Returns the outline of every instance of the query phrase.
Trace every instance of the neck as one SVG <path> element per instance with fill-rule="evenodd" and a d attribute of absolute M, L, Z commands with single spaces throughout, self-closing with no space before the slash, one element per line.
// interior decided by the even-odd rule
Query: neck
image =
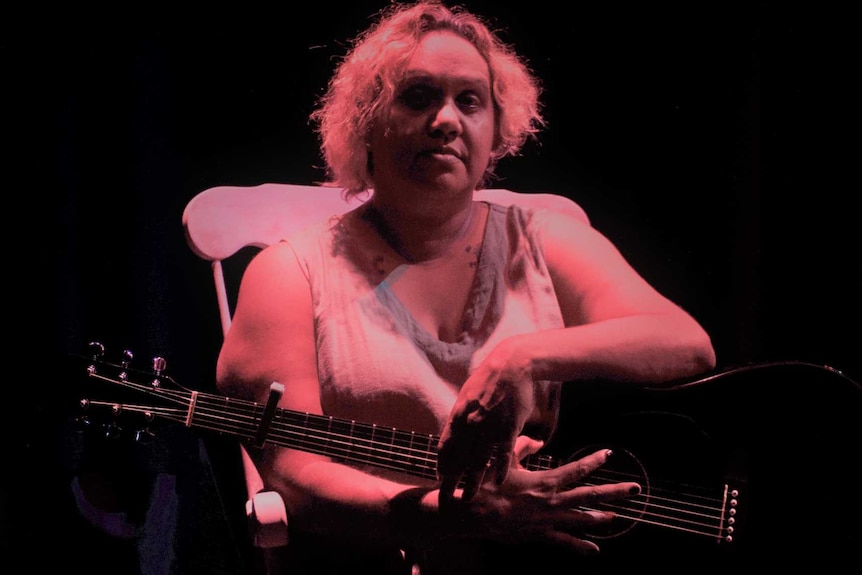
<path fill-rule="evenodd" d="M 394 250 L 409 263 L 421 263 L 439 258 L 448 253 L 452 246 L 468 237 L 473 225 L 475 208 L 472 199 L 466 207 L 442 218 L 409 216 L 387 205 L 379 205 L 372 199 L 366 206 L 362 216 Z"/>

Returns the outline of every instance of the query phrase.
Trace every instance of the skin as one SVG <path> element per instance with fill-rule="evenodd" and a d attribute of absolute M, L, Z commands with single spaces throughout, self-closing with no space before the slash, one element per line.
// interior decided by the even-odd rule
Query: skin
<path fill-rule="evenodd" d="M 553 470 L 525 471 L 517 461 L 542 445 L 518 434 L 532 407 L 533 380 L 550 379 L 572 382 L 600 377 L 657 383 L 709 369 L 715 361 L 709 338 L 692 318 L 652 289 L 628 264 L 608 240 L 591 228 L 561 215 L 546 231 L 547 259 L 564 313 L 566 328 L 503 340 L 464 383 L 442 437 L 440 456 L 441 483 L 419 483 L 414 479 L 377 477 L 317 455 L 265 446 L 257 461 L 266 484 L 283 495 L 293 527 L 361 540 L 372 534 L 374 542 L 404 545 L 442 535 L 507 542 L 524 541 L 548 542 L 581 553 L 597 552 L 597 545 L 580 535 L 586 528 L 612 520 L 612 514 L 577 510 L 579 506 L 631 496 L 640 486 L 628 483 L 571 488 L 572 481 L 586 477 L 605 462 L 609 454 L 603 450 Z M 487 164 L 495 141 L 495 117 L 487 65 L 470 43 L 446 31 L 427 34 L 408 65 L 395 102 L 376 122 L 369 138 L 375 177 L 374 205 L 391 243 L 393 265 L 409 263 L 404 272 L 391 280 L 396 294 L 424 327 L 444 339 L 453 338 L 473 276 L 463 264 L 463 245 L 481 241 L 487 208 L 472 202 L 472 193 Z M 264 402 L 272 380 L 286 385 L 280 407 L 321 414 L 310 292 L 290 249 L 277 244 L 262 251 L 249 265 L 244 276 L 233 321 L 218 361 L 218 382 L 223 393 Z M 361 208 L 346 217 L 368 225 Z M 483 464 L 492 448 L 498 449 L 491 468 Z M 455 488 L 459 477 L 467 480 L 465 489 Z M 487 470 L 497 482 L 484 481 Z"/>

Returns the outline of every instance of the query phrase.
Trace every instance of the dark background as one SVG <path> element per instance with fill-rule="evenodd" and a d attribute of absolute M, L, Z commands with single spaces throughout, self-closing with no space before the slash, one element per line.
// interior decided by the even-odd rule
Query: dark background
<path fill-rule="evenodd" d="M 190 387 L 211 387 L 220 334 L 209 267 L 188 251 L 181 227 L 182 208 L 199 191 L 218 184 L 313 183 L 321 178 L 315 138 L 306 119 L 345 44 L 386 1 L 349 3 L 313 2 L 297 13 L 230 7 L 223 12 L 164 11 L 133 5 L 124 13 L 54 13 L 9 19 L 2 51 L 6 65 L 7 159 L 15 188 L 7 190 L 6 228 L 20 257 L 7 273 L 14 359 L 27 358 L 24 383 L 15 385 L 9 435 L 12 471 L 5 476 L 4 542 L 14 554 L 38 557 L 46 537 L 52 546 L 82 539 L 78 549 L 52 553 L 51 560 L 88 562 L 86 541 L 67 502 L 68 475 L 62 421 L 68 403 L 64 359 L 96 338 L 113 350 L 132 349 L 140 359 L 163 354 L 174 377 Z M 668 2 L 569 6 L 542 0 L 525 4 L 470 1 L 468 7 L 495 20 L 544 81 L 547 129 L 520 157 L 501 161 L 497 186 L 524 191 L 551 191 L 573 197 L 647 279 L 697 317 L 712 335 L 721 365 L 793 358 L 833 366 L 858 379 L 862 373 L 857 326 L 862 318 L 855 197 L 858 187 L 842 167 L 854 159 L 844 148 L 850 70 L 841 27 L 847 16 L 822 10 L 802 14 L 768 2 Z"/>

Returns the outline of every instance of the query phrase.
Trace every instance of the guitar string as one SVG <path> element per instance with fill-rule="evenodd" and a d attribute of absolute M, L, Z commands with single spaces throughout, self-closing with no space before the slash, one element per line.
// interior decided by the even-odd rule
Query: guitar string
<path fill-rule="evenodd" d="M 700 527 L 710 530 L 701 534 L 713 536 L 720 517 L 719 510 L 712 506 L 707 506 L 700 502 L 675 500 L 671 497 L 658 495 L 663 491 L 652 489 L 649 499 L 625 499 L 623 503 L 607 504 L 603 510 L 615 510 L 621 518 L 684 529 L 694 532 Z M 403 444 L 396 451 L 391 447 L 385 449 L 375 446 L 375 442 L 382 445 L 384 441 L 373 437 L 379 431 L 385 438 L 391 436 L 393 441 L 400 434 L 404 440 L 407 432 L 349 421 L 350 433 L 339 433 L 332 431 L 333 421 L 337 426 L 347 426 L 349 422 L 325 418 L 327 429 L 318 431 L 326 433 L 326 446 L 317 450 L 325 454 L 342 456 L 349 460 L 366 463 L 404 472 L 404 465 L 390 465 L 389 461 L 395 456 L 406 458 L 414 457 Z M 308 421 L 311 416 L 306 415 L 295 418 L 303 420 L 299 426 L 288 421 L 274 427 L 272 431 L 287 446 L 301 444 L 306 448 L 309 444 L 307 438 L 309 431 Z M 427 444 L 420 452 L 420 463 L 412 462 L 411 467 L 423 472 L 423 476 L 432 479 L 436 477 L 436 436 L 427 436 Z M 581 482 L 580 485 L 598 485 L 602 482 L 633 480 L 639 478 L 633 475 L 611 471 L 594 473 L 591 477 L 601 481 L 595 482 Z M 371 437 L 362 437 L 356 434 L 357 427 L 369 433 Z M 321 447 L 320 440 L 310 440 L 311 447 Z M 687 508 L 674 508 L 673 503 L 686 504 Z M 551 468 L 545 455 L 546 468 Z M 283 429 L 287 432 L 282 434 L 276 432 Z M 696 496 L 702 501 L 706 499 L 702 496 Z M 711 498 L 712 502 L 717 504 L 718 500 Z M 669 504 L 660 504 L 656 501 L 663 501 Z M 678 515 L 667 515 L 668 511 Z"/>
<path fill-rule="evenodd" d="M 322 416 L 285 411 L 276 415 L 267 440 L 288 447 L 306 448 L 321 454 L 344 457 L 348 460 L 420 475 L 432 479 L 436 477 L 436 437 L 417 434 L 400 430 Z M 228 431 L 246 439 L 252 438 L 255 434 L 262 406 L 258 403 L 207 394 L 198 394 L 193 414 L 187 413 L 190 402 L 185 392 L 154 388 L 126 381 L 116 382 L 165 398 L 172 399 L 186 409 L 154 409 L 143 406 L 124 405 L 125 410 L 144 412 L 161 412 L 160 416 L 182 422 L 191 414 L 193 425 L 217 431 Z M 625 504 L 615 503 L 604 504 L 594 510 L 615 511 L 620 518 L 701 533 L 689 525 L 706 527 L 711 530 L 703 535 L 716 536 L 713 522 L 704 523 L 697 519 L 721 519 L 703 511 L 716 512 L 710 507 L 669 497 L 658 497 L 657 490 L 651 489 L 649 498 L 625 500 Z M 598 485 L 604 482 L 633 479 L 638 477 L 611 471 L 604 473 L 595 472 L 591 477 L 599 482 L 582 482 L 581 485 Z M 391 434 L 393 443 L 387 450 L 375 446 L 374 434 L 378 431 Z M 549 469 L 554 466 L 549 456 L 540 456 L 541 465 L 525 465 L 529 469 Z M 326 445 L 307 437 L 310 431 L 316 431 L 326 437 Z M 395 439 L 398 435 L 411 438 L 408 447 L 396 446 Z M 698 518 L 688 519 L 656 512 L 657 508 Z M 327 430 L 309 428 L 308 421 L 326 422 Z M 349 426 L 349 433 L 332 432 L 332 425 L 337 427 Z M 428 443 L 426 448 L 412 446 L 418 437 Z M 223 416 L 228 407 L 238 416 L 233 419 Z M 394 455 L 406 460 L 400 465 L 390 463 Z M 675 508 L 671 504 L 684 504 L 695 509 Z M 370 432 L 369 438 L 358 436 L 356 431 Z M 306 425 L 298 425 L 290 419 L 303 419 Z M 665 501 L 670 505 L 661 505 L 654 500 Z M 408 469 L 403 466 L 406 461 L 410 461 Z M 644 505 L 629 505 L 629 501 Z M 630 512 L 635 515 L 619 515 Z"/>
<path fill-rule="evenodd" d="M 287 446 L 293 445 L 299 447 L 317 447 L 316 451 L 335 456 L 339 455 L 352 460 L 404 472 L 404 464 L 389 464 L 393 456 L 398 456 L 405 460 L 412 457 L 402 449 L 396 453 L 390 448 L 383 449 L 375 446 L 374 432 L 381 430 L 385 435 L 392 434 L 393 441 L 397 431 L 371 426 L 369 438 L 361 437 L 354 433 L 334 433 L 331 428 L 326 430 L 326 447 L 317 440 L 306 441 L 309 426 L 303 425 L 298 427 L 288 424 L 288 433 L 280 434 Z M 677 528 L 712 536 L 715 531 L 713 527 L 716 520 L 710 520 L 709 513 L 697 512 L 687 509 L 676 509 L 671 506 L 658 504 L 662 498 L 658 496 L 656 490 L 651 490 L 650 507 L 644 507 L 636 500 L 605 504 L 600 508 L 605 511 L 614 511 L 619 518 Z M 433 451 L 436 441 L 432 439 L 420 454 L 420 463 L 412 462 L 411 467 L 414 472 L 419 471 L 423 476 L 433 479 L 435 475 Z M 634 476 L 611 471 L 607 474 L 595 473 L 592 477 L 606 482 L 638 479 Z M 598 485 L 602 481 L 596 482 L 580 482 L 581 485 Z M 679 513 L 687 513 L 689 517 L 680 517 Z M 300 430 L 292 433 L 289 431 L 291 427 Z M 677 515 L 667 515 L 668 510 Z M 369 431 L 369 427 L 364 427 L 364 431 Z M 355 424 L 351 422 L 351 427 L 355 428 Z M 708 532 L 699 531 L 707 528 Z M 293 441 L 288 440 L 292 435 Z"/>
<path fill-rule="evenodd" d="M 386 464 L 394 454 L 389 450 L 381 450 L 373 446 L 373 435 L 378 429 L 393 432 L 393 440 L 398 431 L 372 425 L 350 422 L 351 431 L 348 435 L 331 432 L 331 424 L 346 425 L 346 421 L 329 418 L 323 418 L 327 423 L 328 448 L 321 448 L 319 443 L 305 441 L 309 431 L 308 425 L 300 426 L 301 432 L 293 432 L 294 441 L 290 442 L 291 432 L 283 435 L 286 446 L 302 444 L 302 447 L 311 448 L 317 447 L 317 451 L 326 454 L 337 455 L 360 462 L 364 459 L 366 463 L 401 471 L 406 471 L 402 466 Z M 195 425 L 216 430 L 231 430 L 242 437 L 241 430 L 248 429 L 247 440 L 253 433 L 257 416 L 261 409 L 259 404 L 237 400 L 228 400 L 224 397 L 203 395 L 195 407 Z M 433 453 L 430 448 L 434 438 L 430 437 L 426 451 L 419 450 L 420 464 L 413 463 L 414 471 L 430 478 L 435 476 Z M 234 420 L 224 417 L 226 403 L 233 403 L 234 411 L 246 413 L 247 428 L 239 418 Z M 185 407 L 190 404 L 183 393 L 166 390 L 157 390 L 157 394 L 163 396 L 174 396 L 174 400 Z M 371 439 L 365 439 L 353 433 L 357 428 L 361 430 L 371 430 Z M 183 422 L 187 414 L 174 409 L 173 419 Z M 209 409 L 216 415 L 207 415 L 206 404 L 214 400 L 214 408 Z M 220 421 L 234 422 L 238 425 L 220 427 L 216 424 Z M 616 505 L 608 508 L 626 511 L 639 511 Z M 540 468 L 550 468 L 549 459 L 545 456 L 539 459 L 546 463 Z M 319 417 L 302 414 L 305 422 Z M 339 446 L 338 441 L 333 444 L 333 439 L 347 438 L 340 442 L 347 447 Z M 208 426 L 202 420 L 209 417 L 214 424 Z M 595 478 L 610 480 L 610 476 L 604 478 L 594 473 Z M 333 450 L 333 445 L 338 446 L 342 451 Z M 146 387 L 141 386 L 142 390 L 153 391 Z M 379 455 L 375 452 L 383 453 L 385 457 Z M 411 434 L 411 438 L 415 439 L 415 434 Z M 641 517 L 632 519 L 645 520 Z M 134 406 L 126 406 L 127 410 Z"/>
<path fill-rule="evenodd" d="M 240 400 L 228 400 L 222 396 L 210 396 L 204 393 L 201 397 L 200 403 L 197 407 L 197 414 L 199 419 L 208 399 L 209 401 L 215 400 L 216 415 L 214 419 L 219 419 L 230 422 L 232 420 L 220 416 L 226 411 L 225 407 L 231 407 L 236 411 L 240 411 L 245 406 L 244 410 L 248 415 L 246 417 L 252 427 L 260 409 L 260 405 L 252 402 L 247 402 Z M 358 444 L 363 441 L 367 441 L 355 433 L 349 433 L 344 436 L 353 441 L 347 442 L 347 449 L 348 453 L 357 448 L 361 447 L 367 451 L 371 448 Z M 169 390 L 158 390 L 157 395 L 168 396 L 173 395 L 176 401 L 183 405 L 188 405 L 189 402 L 181 392 L 172 392 Z M 372 434 L 372 441 L 374 432 L 378 430 L 384 430 L 387 428 L 381 428 L 377 426 L 365 424 L 357 424 L 354 422 L 350 422 L 352 429 L 370 429 Z M 307 423 L 309 417 L 327 421 L 330 427 L 334 421 L 338 425 L 344 425 L 348 422 L 336 420 L 322 416 L 310 416 L 307 414 L 301 414 Z M 303 433 L 299 435 L 307 433 L 309 426 L 306 424 L 301 427 Z M 334 438 L 339 434 L 332 434 L 331 427 L 327 430 Z M 435 438 L 432 437 L 428 444 L 435 443 Z M 253 433 L 249 428 L 246 439 Z M 151 391 L 146 387 L 141 385 L 142 390 Z M 415 438 L 415 434 L 411 434 L 411 442 Z M 431 467 L 431 463 L 426 463 L 425 467 Z M 241 430 L 244 428 L 234 426 L 235 429 Z M 625 476 L 618 480 L 627 480 Z M 243 424 L 238 419 L 236 423 Z M 390 431 L 397 434 L 397 430 Z M 236 434 L 244 435 L 237 431 Z M 545 466 L 550 469 L 550 464 Z M 368 452 L 370 457 L 371 452 Z M 227 404 L 234 404 L 233 406 Z"/>
<path fill-rule="evenodd" d="M 711 537 L 716 536 L 714 523 L 701 523 L 698 525 L 710 531 L 703 531 L 686 526 L 699 524 L 685 519 L 662 516 L 651 511 L 655 506 L 642 508 L 608 503 L 599 507 L 582 509 L 589 510 L 614 511 L 618 518 L 665 527 Z M 362 462 L 362 459 L 356 451 L 357 446 L 349 442 L 342 442 L 349 446 L 339 453 L 329 453 L 334 456 L 341 455 L 347 459 Z M 180 422 L 184 422 L 186 413 L 183 409 L 156 409 L 161 416 L 170 418 Z M 431 479 L 435 477 L 432 458 L 426 457 L 424 467 L 416 468 L 414 472 Z M 366 456 L 366 463 L 396 471 L 405 472 L 404 465 L 387 464 L 387 460 L 378 460 L 373 462 Z M 201 421 L 205 417 L 197 417 L 195 421 L 195 426 L 216 431 L 224 431 L 225 427 L 214 424 L 208 425 Z M 127 405 L 126 409 L 132 411 L 154 411 L 141 406 Z M 300 441 L 287 441 L 284 445 L 288 447 L 295 445 Z M 306 443 L 307 448 L 321 445 L 314 442 Z M 211 419 L 214 423 L 225 418 L 219 416 Z M 376 450 L 369 448 L 364 449 L 371 454 Z M 316 450 L 325 454 L 330 450 Z M 289 432 L 283 437 L 291 437 Z M 592 483 L 596 485 L 601 483 Z"/>

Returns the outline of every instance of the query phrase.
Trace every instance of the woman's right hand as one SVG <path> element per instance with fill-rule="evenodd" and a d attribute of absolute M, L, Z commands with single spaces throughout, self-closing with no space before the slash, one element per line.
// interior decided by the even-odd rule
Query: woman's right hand
<path fill-rule="evenodd" d="M 594 484 L 582 484 L 584 480 L 604 464 L 611 455 L 611 451 L 603 449 L 554 469 L 531 471 L 516 462 L 502 485 L 487 480 L 469 502 L 457 501 L 450 512 L 459 514 L 458 520 L 465 535 L 475 534 L 483 538 L 505 543 L 526 542 L 547 542 L 584 554 L 593 554 L 599 551 L 598 545 L 587 538 L 588 533 L 611 522 L 615 516 L 613 512 L 586 510 L 582 508 L 595 508 L 597 504 L 631 497 L 640 493 L 640 484 L 633 482 Z M 536 452 L 543 443 L 521 436 L 516 445 L 515 460 L 519 462 L 527 454 Z"/>

